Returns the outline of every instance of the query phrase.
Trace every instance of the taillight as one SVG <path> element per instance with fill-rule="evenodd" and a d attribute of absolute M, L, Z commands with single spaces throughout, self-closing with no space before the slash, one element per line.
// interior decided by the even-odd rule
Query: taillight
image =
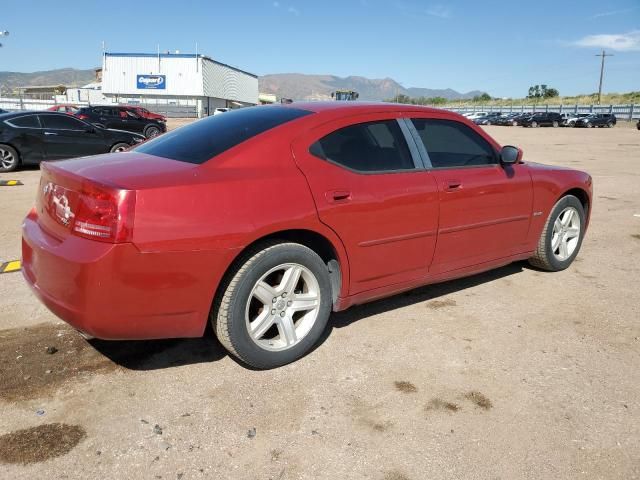
<path fill-rule="evenodd" d="M 76 235 L 104 242 L 115 243 L 127 242 L 132 240 L 135 200 L 135 192 L 115 189 L 89 184 L 84 184 L 79 195 L 77 211 L 73 220 L 73 231 Z"/>
<path fill-rule="evenodd" d="M 80 119 L 85 120 L 89 119 L 89 116 L 85 114 L 79 114 L 75 115 Z"/>

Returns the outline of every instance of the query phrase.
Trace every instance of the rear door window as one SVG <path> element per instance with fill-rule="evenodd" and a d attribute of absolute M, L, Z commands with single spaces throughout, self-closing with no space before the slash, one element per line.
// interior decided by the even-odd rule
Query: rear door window
<path fill-rule="evenodd" d="M 317 157 L 335 163 L 348 169 L 360 172 L 379 172 L 402 171 L 415 169 L 415 165 L 401 129 L 396 120 L 383 120 L 379 121 L 360 123 L 342 128 L 333 132 L 314 143 L 309 149 L 310 153 Z"/>
<path fill-rule="evenodd" d="M 64 114 L 60 114 L 58 115 L 40 115 L 40 119 L 45 129 L 75 130 L 84 130 L 87 126 L 82 122 L 78 120 L 71 116 Z"/>
<path fill-rule="evenodd" d="M 469 127 L 459 122 L 451 120 L 429 119 L 411 119 L 426 149 L 433 168 L 453 168 L 489 165 L 497 163 L 497 157 L 496 153 L 490 144 L 476 132 Z"/>
<path fill-rule="evenodd" d="M 277 106 L 259 106 L 238 109 L 221 115 L 211 116 L 155 138 L 133 149 L 138 152 L 190 163 L 201 164 L 231 148 L 253 137 L 273 128 L 313 113 L 306 110 Z"/>
<path fill-rule="evenodd" d="M 18 117 L 16 117 L 6 121 L 16 127 L 27 128 L 41 128 L 37 115 L 26 115 Z"/>

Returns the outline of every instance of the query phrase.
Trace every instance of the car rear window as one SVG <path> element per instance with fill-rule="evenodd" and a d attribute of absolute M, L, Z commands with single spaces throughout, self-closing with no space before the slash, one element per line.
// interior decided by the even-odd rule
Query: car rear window
<path fill-rule="evenodd" d="M 230 111 L 222 115 L 211 116 L 160 136 L 133 149 L 138 152 L 190 163 L 201 164 L 229 149 L 259 134 L 288 122 L 313 113 L 306 110 L 276 106 L 258 106 L 244 108 Z"/>

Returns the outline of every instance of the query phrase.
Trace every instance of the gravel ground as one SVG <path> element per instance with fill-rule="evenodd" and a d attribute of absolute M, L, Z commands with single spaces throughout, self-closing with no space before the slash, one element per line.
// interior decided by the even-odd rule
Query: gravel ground
<path fill-rule="evenodd" d="M 4 478 L 337 479 L 414 480 L 448 478 L 536 479 L 545 478 L 640 478 L 640 132 L 628 127 L 594 130 L 487 127 L 499 142 L 523 147 L 526 159 L 588 170 L 595 179 L 595 200 L 591 226 L 576 263 L 563 273 L 544 273 L 519 263 L 474 277 L 420 289 L 333 315 L 326 337 L 314 352 L 292 365 L 266 372 L 250 370 L 234 362 L 214 339 L 149 342 L 87 342 L 60 322 L 34 299 L 18 273 L 0 275 L 0 477 Z M 35 169 L 0 175 L 0 179 L 19 178 L 25 186 L 0 188 L 0 261 L 20 257 L 20 221 L 33 203 L 39 172 Z"/>

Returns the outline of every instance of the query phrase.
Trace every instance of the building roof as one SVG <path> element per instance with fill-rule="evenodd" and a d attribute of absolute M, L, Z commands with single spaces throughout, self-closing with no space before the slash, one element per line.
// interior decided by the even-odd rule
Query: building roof
<path fill-rule="evenodd" d="M 214 60 L 210 57 L 201 54 L 183 53 L 141 53 L 105 52 L 104 56 L 118 57 L 122 57 L 163 58 L 200 58 L 231 69 L 250 76 L 257 78 L 257 75 L 227 64 Z"/>

